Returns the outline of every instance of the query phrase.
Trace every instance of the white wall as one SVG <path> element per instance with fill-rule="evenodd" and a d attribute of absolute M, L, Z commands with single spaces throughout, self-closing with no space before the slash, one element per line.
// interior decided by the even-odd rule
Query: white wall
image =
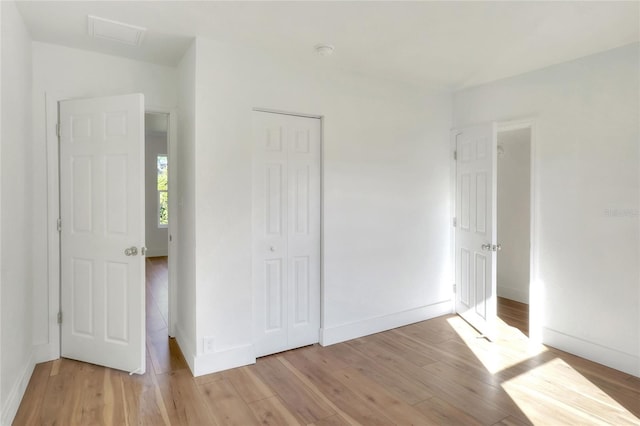
<path fill-rule="evenodd" d="M 35 220 L 33 226 L 34 237 L 33 250 L 34 265 L 46 265 L 49 261 L 49 268 L 34 268 L 34 295 L 33 314 L 34 318 L 33 341 L 38 346 L 39 360 L 49 359 L 58 355 L 58 329 L 56 318 L 58 302 L 57 259 L 48 258 L 47 246 L 57 248 L 58 235 L 55 229 L 57 198 L 47 200 L 47 187 L 52 194 L 57 188 L 57 176 L 55 167 L 57 155 L 55 138 L 56 100 L 61 99 L 103 96 L 133 93 L 144 93 L 146 106 L 168 108 L 177 106 L 177 69 L 122 58 L 33 41 L 32 45 L 33 65 L 33 108 L 34 150 L 29 161 L 33 166 Z M 45 103 L 45 93 L 49 99 Z"/>
<path fill-rule="evenodd" d="M 157 155 L 167 155 L 167 132 L 154 132 L 145 134 L 145 213 L 146 221 L 145 244 L 147 248 L 147 257 L 160 256 L 168 256 L 168 228 L 162 228 L 158 227 L 158 202 L 157 179 Z"/>
<path fill-rule="evenodd" d="M 497 163 L 497 241 L 501 244 L 502 248 L 497 257 L 497 295 L 524 303 L 529 303 L 530 241 L 530 144 L 531 133 L 529 128 L 499 132 L 497 140 L 498 144 L 503 150 L 503 154 L 498 156 Z"/>
<path fill-rule="evenodd" d="M 450 94 L 425 95 L 405 86 L 346 74 L 329 74 L 319 63 L 317 68 L 305 67 L 269 56 L 259 51 L 198 39 L 196 69 L 196 137 L 195 156 L 197 327 L 195 374 L 199 374 L 253 362 L 252 331 L 251 232 L 251 110 L 255 107 L 322 115 L 324 148 L 324 196 L 323 343 L 329 344 L 451 312 L 451 284 L 449 263 L 448 136 L 451 109 Z M 206 336 L 213 336 L 215 353 L 203 355 L 202 340 Z"/>
<path fill-rule="evenodd" d="M 639 226 L 639 137 L 640 91 L 639 45 L 635 44 L 460 92 L 454 96 L 454 122 L 456 126 L 528 116 L 535 116 L 534 141 L 534 181 L 537 260 L 536 280 L 532 285 L 532 309 L 537 309 L 543 338 L 546 343 L 635 375 L 640 375 Z"/>
<path fill-rule="evenodd" d="M 1 237 L 0 256 L 2 263 L 0 278 L 1 307 L 0 320 L 0 424 L 9 425 L 14 417 L 36 361 L 32 357 L 32 290 L 33 274 L 36 264 L 32 262 L 32 231 L 34 182 L 33 175 L 35 168 L 31 160 L 33 146 L 30 116 L 31 112 L 31 62 L 30 37 L 13 1 L 2 1 L 1 6 L 1 48 L 2 64 L 1 87 L 1 126 L 2 153 L 0 169 L 1 219 Z"/>
<path fill-rule="evenodd" d="M 177 192 L 170 187 L 172 197 L 177 197 L 177 213 L 179 218 L 177 222 L 178 238 L 172 242 L 177 248 L 177 256 L 176 267 L 177 271 L 176 298 L 177 317 L 175 321 L 175 336 L 190 368 L 194 371 L 194 358 L 196 351 L 196 292 L 195 269 L 196 238 L 195 209 L 196 204 L 195 193 L 196 182 L 195 175 L 196 111 L 196 40 L 182 58 L 178 68 L 178 120 L 177 161 L 170 160 L 171 172 L 175 176 L 177 166 L 178 179 Z M 173 216 L 171 220 L 172 228 L 176 222 Z"/>

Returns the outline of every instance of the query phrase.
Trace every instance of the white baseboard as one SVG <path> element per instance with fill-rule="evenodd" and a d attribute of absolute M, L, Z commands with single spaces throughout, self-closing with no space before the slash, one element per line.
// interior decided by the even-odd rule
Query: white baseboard
<path fill-rule="evenodd" d="M 168 256 L 168 248 L 150 248 L 148 247 L 146 252 L 145 257 L 155 257 Z"/>
<path fill-rule="evenodd" d="M 449 300 L 405 311 L 368 319 L 339 326 L 321 329 L 320 334 L 320 345 L 326 346 L 384 331 L 448 314 L 453 313 L 453 302 Z"/>
<path fill-rule="evenodd" d="M 542 332 L 542 340 L 543 344 L 550 346 L 621 371 L 638 377 L 638 366 L 640 362 L 639 357 L 572 336 L 566 334 L 549 328 L 543 327 Z"/>
<path fill-rule="evenodd" d="M 195 359 L 195 368 L 193 371 L 194 376 L 199 376 L 255 363 L 256 359 L 255 352 L 253 344 L 248 344 L 208 354 L 199 355 Z"/>
<path fill-rule="evenodd" d="M 34 370 L 36 364 L 33 353 L 32 351 L 17 381 L 13 385 L 2 407 L 1 412 L 0 425 L 5 426 L 10 426 L 12 423 L 18 410 L 26 389 Z"/>
<path fill-rule="evenodd" d="M 188 338 L 182 329 L 180 324 L 175 323 L 175 339 L 190 370 L 195 376 L 195 354 L 189 349 L 196 346 L 194 345 L 188 345 L 189 341 Z"/>
<path fill-rule="evenodd" d="M 529 293 L 528 289 L 526 290 L 510 287 L 497 285 L 497 296 L 523 303 L 529 304 Z"/>
<path fill-rule="evenodd" d="M 35 364 L 51 361 L 60 358 L 59 344 L 44 343 L 34 345 L 33 350 L 33 359 Z"/>

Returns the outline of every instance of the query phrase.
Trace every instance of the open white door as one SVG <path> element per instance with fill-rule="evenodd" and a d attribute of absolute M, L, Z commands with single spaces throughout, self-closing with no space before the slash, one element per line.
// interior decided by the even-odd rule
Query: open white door
<path fill-rule="evenodd" d="M 120 96 L 62 101 L 59 105 L 60 124 L 60 195 L 61 217 L 61 356 L 68 358 L 142 374 L 145 370 L 144 235 L 144 98 L 140 93 Z"/>
<path fill-rule="evenodd" d="M 263 112 L 253 112 L 254 138 L 253 187 L 253 266 L 254 300 L 254 345 L 257 357 L 319 342 L 320 314 L 320 187 L 321 136 L 319 119 Z"/>
<path fill-rule="evenodd" d="M 456 312 L 490 340 L 496 339 L 496 252 L 499 248 L 496 241 L 497 228 L 496 223 L 496 166 L 495 161 L 496 139 L 496 131 L 494 123 L 461 129 L 455 133 L 457 159 L 456 164 L 456 203 L 455 256 Z"/>

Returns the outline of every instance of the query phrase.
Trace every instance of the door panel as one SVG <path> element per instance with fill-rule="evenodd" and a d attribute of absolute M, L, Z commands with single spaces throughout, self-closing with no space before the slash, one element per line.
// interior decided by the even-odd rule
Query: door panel
<path fill-rule="evenodd" d="M 254 112 L 253 215 L 253 258 L 255 346 L 257 357 L 317 342 L 319 338 L 320 316 L 320 121 L 316 119 L 260 112 Z"/>
<path fill-rule="evenodd" d="M 123 370 L 143 373 L 145 369 L 144 296 L 144 259 L 140 254 L 144 241 L 144 100 L 142 94 L 64 101 L 59 103 L 60 125 L 60 199 L 62 226 L 61 237 L 61 308 L 63 315 L 61 331 L 61 356 Z M 126 256 L 124 250 L 129 247 L 135 247 L 138 255 Z"/>
<path fill-rule="evenodd" d="M 270 332 L 283 331 L 283 327 L 285 315 L 283 303 L 283 287 L 282 264 L 281 259 L 271 259 L 265 261 L 266 273 L 264 278 L 266 294 L 267 294 L 265 305 L 267 322 L 266 326 L 266 330 Z"/>
<path fill-rule="evenodd" d="M 456 310 L 459 315 L 490 339 L 495 339 L 496 305 L 496 254 L 493 250 L 496 244 L 496 176 L 495 161 L 496 133 L 493 124 L 462 129 L 456 134 L 456 148 L 458 155 L 456 166 L 456 216 L 460 219 L 455 234 L 455 269 L 457 287 L 456 298 Z"/>

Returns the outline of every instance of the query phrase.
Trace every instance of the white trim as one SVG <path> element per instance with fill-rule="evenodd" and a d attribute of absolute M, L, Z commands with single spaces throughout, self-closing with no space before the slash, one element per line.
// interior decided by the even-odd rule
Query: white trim
<path fill-rule="evenodd" d="M 505 121 L 496 121 L 497 132 L 503 132 L 531 128 L 534 123 L 534 118 L 520 118 L 522 119 L 517 119 Z"/>
<path fill-rule="evenodd" d="M 2 362 L 2 350 L 0 350 L 0 425 L 4 425 L 5 423 L 2 416 L 5 411 L 2 405 L 3 398 L 1 386 L 2 382 L 2 374 L 1 370 Z M 2 235 L 1 228 L 2 220 L 2 195 L 1 197 L 2 179 L 1 167 L 2 161 L 2 144 L 0 144 L 0 235 Z M 2 119 L 2 103 L 0 98 L 0 140 L 4 139 L 2 131 L 3 126 Z M 1 307 L 2 295 L 2 274 L 0 273 L 0 305 Z M 0 4 L 0 35 L 3 33 L 2 28 L 2 8 Z M 2 80 L 2 55 L 0 51 L 0 83 Z M 2 342 L 2 327 L 1 314 L 0 317 L 0 342 Z M 1 249 L 0 251 L 0 271 L 3 270 L 2 265 L 2 260 Z M 34 135 L 32 131 L 32 141 Z"/>
<path fill-rule="evenodd" d="M 32 352 L 17 381 L 14 383 L 7 396 L 4 404 L 1 408 L 1 413 L 0 424 L 4 426 L 7 425 L 11 425 L 16 415 L 25 392 L 36 365 L 33 354 Z"/>
<path fill-rule="evenodd" d="M 545 344 L 564 351 L 632 375 L 636 374 L 637 365 L 640 360 L 638 356 L 603 346 L 593 342 L 577 338 L 547 327 L 542 327 L 542 336 Z"/>
<path fill-rule="evenodd" d="M 158 257 L 164 257 L 168 256 L 168 249 L 166 248 L 161 248 L 147 247 L 147 251 L 146 252 L 145 257 L 149 258 Z"/>
<path fill-rule="evenodd" d="M 319 336 L 325 321 L 326 316 L 325 289 L 325 282 L 324 280 L 325 274 L 324 270 L 325 266 L 324 257 L 325 259 L 324 229 L 325 207 L 324 196 L 325 180 L 324 166 L 325 162 L 324 139 L 324 117 L 320 115 L 320 196 L 320 325 Z"/>
<path fill-rule="evenodd" d="M 36 364 L 53 360 L 59 358 L 58 351 L 55 346 L 48 343 L 42 343 L 33 345 L 32 352 L 34 361 Z"/>
<path fill-rule="evenodd" d="M 188 345 L 188 338 L 182 329 L 179 323 L 176 323 L 175 328 L 175 338 L 177 343 L 188 366 L 193 375 L 194 372 L 195 360 L 195 354 L 189 349 L 194 346 Z"/>
<path fill-rule="evenodd" d="M 194 378 L 200 376 L 247 365 L 256 363 L 256 358 L 253 344 L 248 344 L 219 351 L 209 354 L 202 354 L 195 357 L 194 362 L 194 368 L 192 371 Z"/>
<path fill-rule="evenodd" d="M 50 354 L 52 360 L 60 357 L 60 327 L 56 320 L 61 304 L 60 283 L 61 285 L 60 268 L 60 234 L 57 229 L 57 221 L 60 216 L 59 191 L 59 146 L 56 128 L 58 121 L 58 102 L 71 97 L 53 92 L 45 92 L 45 121 L 44 126 L 47 157 L 47 209 L 48 263 L 49 297 L 48 310 L 49 326 L 47 343 L 49 351 L 41 350 Z"/>
<path fill-rule="evenodd" d="M 524 291 L 518 288 L 507 286 L 503 286 L 497 285 L 497 293 L 498 297 L 502 297 L 522 303 L 529 304 L 529 291 Z"/>
<path fill-rule="evenodd" d="M 455 217 L 457 222 L 456 211 L 457 168 L 457 160 L 453 157 L 457 155 L 457 137 L 461 132 L 455 128 L 450 131 L 450 150 L 449 154 L 450 168 L 450 216 L 448 225 L 450 226 L 450 265 L 451 281 L 452 285 L 451 292 L 451 299 L 454 313 L 456 313 L 457 293 L 453 290 L 453 286 L 457 286 L 456 279 L 456 231 L 458 224 L 453 227 L 453 221 Z"/>
<path fill-rule="evenodd" d="M 377 317 L 333 327 L 321 329 L 320 338 L 320 345 L 326 346 L 377 333 L 445 315 L 453 313 L 453 305 L 451 300 L 444 301 L 408 310 Z"/>
<path fill-rule="evenodd" d="M 322 115 L 302 113 L 285 111 L 273 109 L 265 108 L 253 108 L 252 111 L 258 112 L 262 112 L 275 114 L 295 116 L 299 117 L 317 119 L 322 119 L 323 117 Z"/>

